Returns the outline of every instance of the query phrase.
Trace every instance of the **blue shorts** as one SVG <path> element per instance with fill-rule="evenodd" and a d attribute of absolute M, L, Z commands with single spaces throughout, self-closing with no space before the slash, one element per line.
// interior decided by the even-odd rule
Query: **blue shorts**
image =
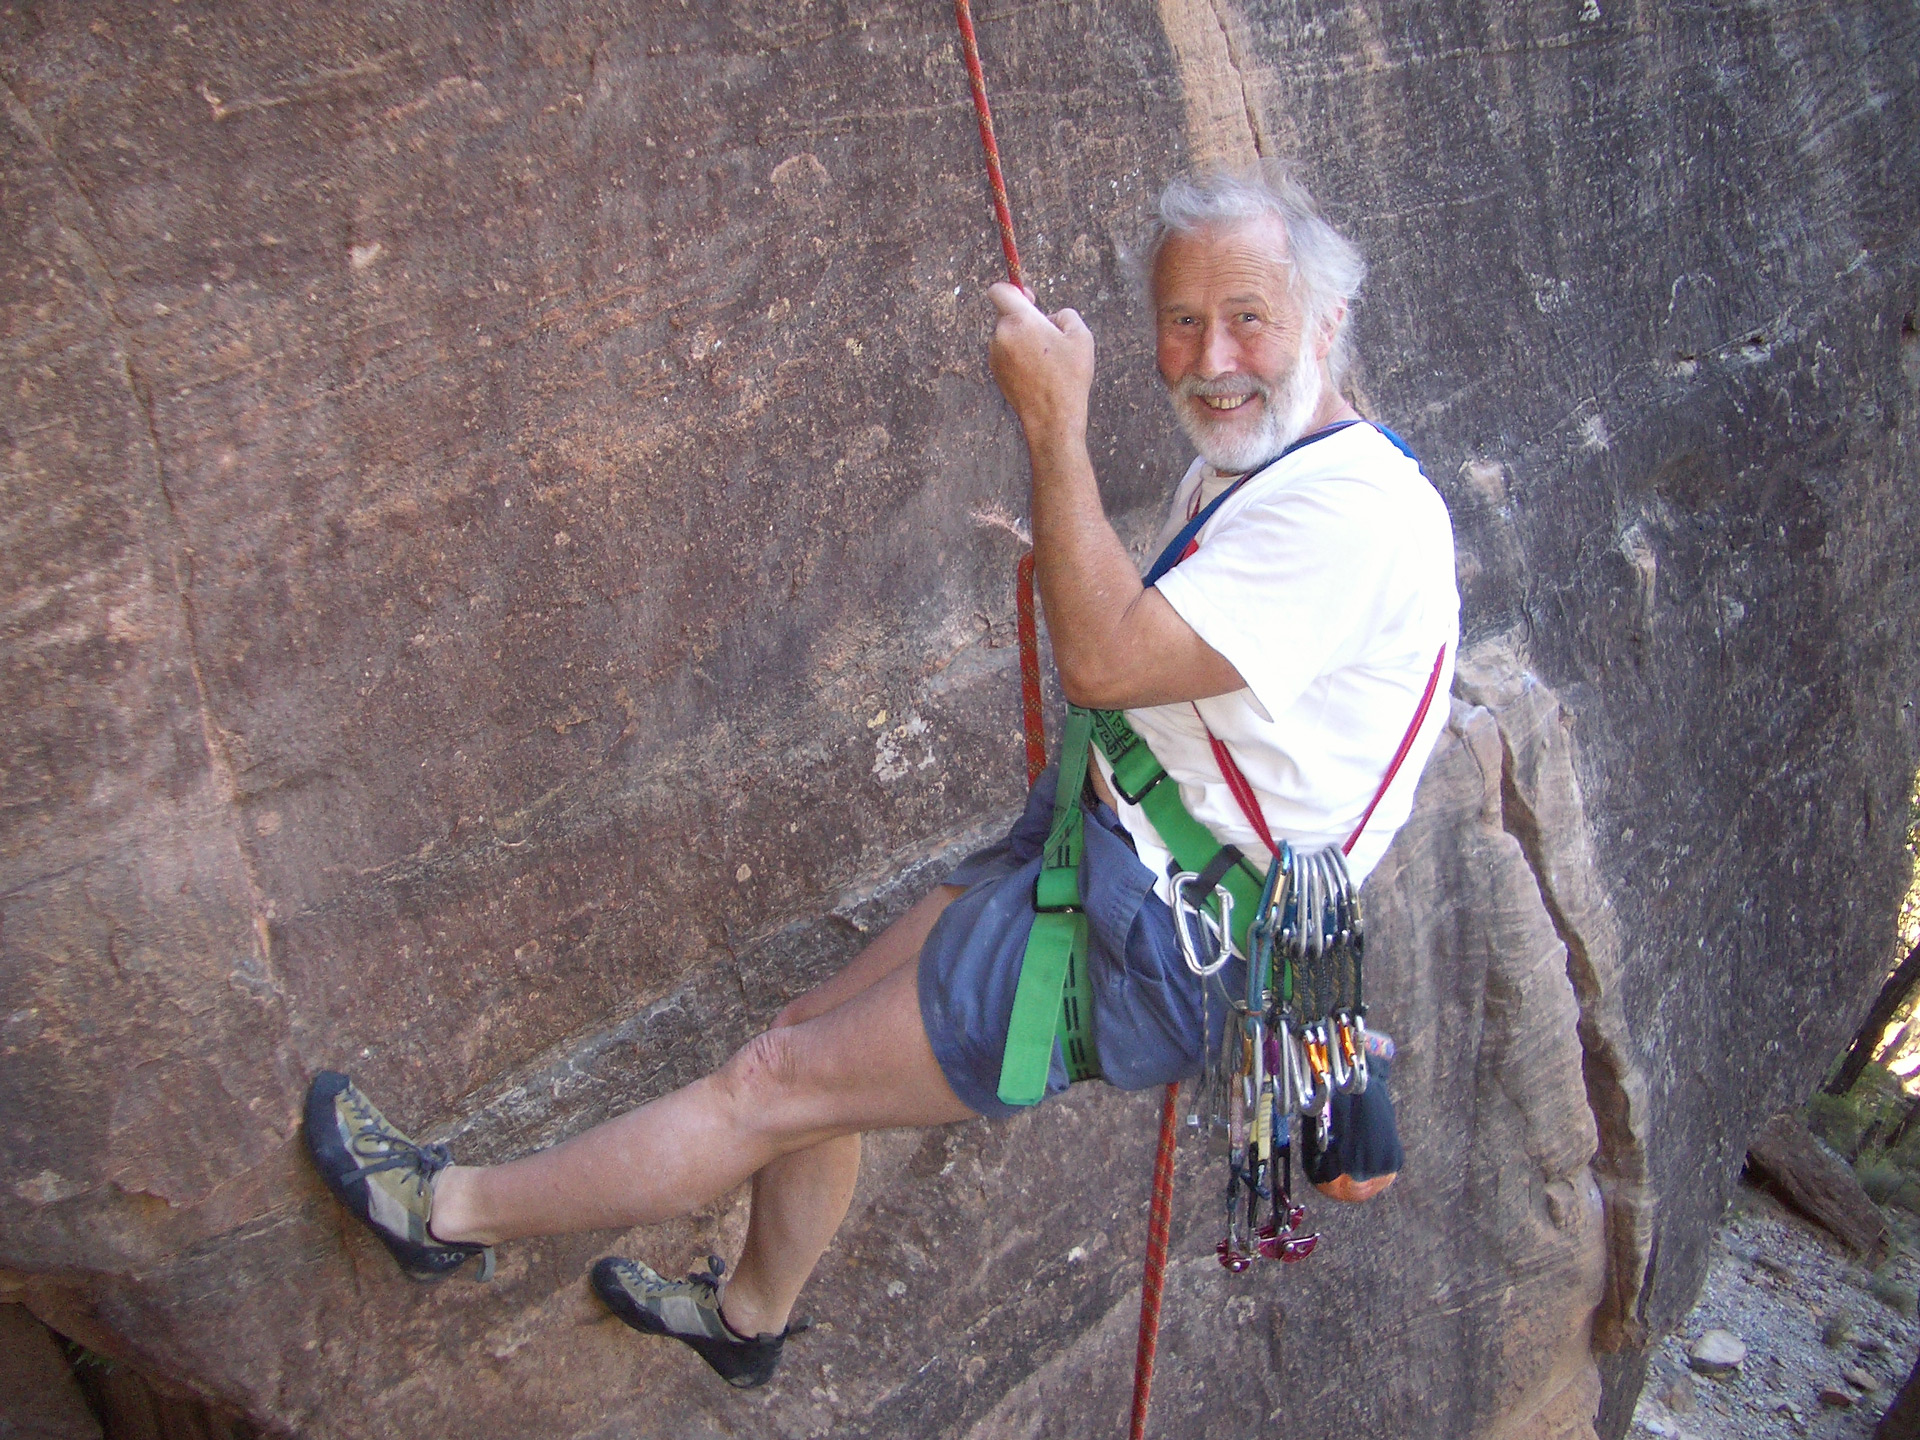
<path fill-rule="evenodd" d="M 1031 789 L 1024 813 L 1005 839 L 966 858 L 945 883 L 967 887 L 944 911 L 923 945 L 919 961 L 919 1001 L 925 1030 L 945 1077 L 963 1103 L 983 1116 L 1005 1117 L 1019 1112 L 996 1096 L 1006 1036 L 1028 936 L 1034 919 L 1033 890 L 1052 816 L 1056 771 L 1050 766 Z M 1089 972 L 1094 998 L 1092 1029 L 1104 1079 L 1124 1090 L 1144 1089 L 1196 1075 L 1202 1069 L 1207 1023 L 1201 980 L 1189 971 L 1179 951 L 1171 910 L 1153 892 L 1155 877 L 1139 860 L 1112 808 L 1095 801 L 1087 806 L 1081 888 L 1089 926 Z M 1064 1060 L 1057 1041 L 1046 1093 L 1053 1095 L 1068 1087 Z M 1230 995 L 1245 987 L 1245 963 L 1237 958 L 1219 976 Z M 1213 1030 L 1224 1025 L 1225 1006 L 1215 997 Z"/>

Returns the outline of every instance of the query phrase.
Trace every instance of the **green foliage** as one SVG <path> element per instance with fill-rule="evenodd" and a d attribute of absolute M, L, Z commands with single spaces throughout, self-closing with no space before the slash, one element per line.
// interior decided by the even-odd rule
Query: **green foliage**
<path fill-rule="evenodd" d="M 1885 1158 L 1911 1172 L 1920 1174 L 1920 1124 L 1917 1124 L 1902 1137 L 1898 1145 L 1885 1151 Z"/>
<path fill-rule="evenodd" d="M 1862 1163 L 1856 1167 L 1856 1175 L 1863 1189 L 1876 1204 L 1886 1205 L 1893 1202 L 1903 1186 L 1910 1183 L 1908 1176 L 1899 1166 L 1880 1160 Z"/>
<path fill-rule="evenodd" d="M 1844 1155 L 1854 1155 L 1870 1121 L 1862 1113 L 1861 1103 L 1855 1097 L 1860 1095 L 1863 1087 L 1858 1086 L 1846 1096 L 1833 1096 L 1822 1091 L 1815 1094 L 1809 1103 L 1807 1117 L 1809 1129 L 1830 1146 Z"/>
<path fill-rule="evenodd" d="M 72 1340 L 61 1337 L 69 1367 L 79 1376 L 87 1372 L 96 1372 L 103 1375 L 112 1373 L 116 1368 L 117 1362 Z"/>

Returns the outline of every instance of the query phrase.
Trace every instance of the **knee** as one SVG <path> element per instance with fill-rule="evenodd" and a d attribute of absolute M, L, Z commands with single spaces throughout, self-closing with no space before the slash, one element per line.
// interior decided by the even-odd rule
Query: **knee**
<path fill-rule="evenodd" d="M 792 1094 L 798 1087 L 800 1069 L 794 1031 L 787 1027 L 776 1027 L 757 1035 L 732 1056 L 715 1077 L 743 1116 L 751 1118 L 768 1116 L 780 1100 Z"/>

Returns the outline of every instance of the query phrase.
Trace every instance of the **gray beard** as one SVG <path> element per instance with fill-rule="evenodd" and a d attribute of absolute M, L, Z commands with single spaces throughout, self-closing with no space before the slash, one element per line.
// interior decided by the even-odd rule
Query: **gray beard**
<path fill-rule="evenodd" d="M 1263 400 L 1262 422 L 1252 431 L 1232 436 L 1196 396 L 1208 389 L 1208 382 L 1189 378 L 1180 382 L 1171 393 L 1179 424 L 1200 455 L 1217 470 L 1229 474 L 1247 471 L 1276 457 L 1304 434 L 1323 394 L 1319 370 L 1303 342 L 1302 351 L 1279 390 L 1256 383 L 1251 390 Z"/>

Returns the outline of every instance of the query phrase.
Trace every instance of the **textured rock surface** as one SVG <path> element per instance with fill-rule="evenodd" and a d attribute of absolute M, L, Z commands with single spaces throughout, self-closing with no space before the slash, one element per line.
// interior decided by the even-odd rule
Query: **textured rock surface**
<path fill-rule="evenodd" d="M 1739 1368 L 1746 1358 L 1747 1348 L 1741 1339 L 1727 1330 L 1715 1328 L 1708 1330 L 1695 1340 L 1688 1350 L 1688 1359 L 1692 1368 L 1698 1373 L 1710 1376 L 1723 1375 Z"/>
<path fill-rule="evenodd" d="M 1009 539 L 975 512 L 1020 508 L 1020 450 L 983 371 L 978 294 L 996 260 L 946 8 L 802 4 L 267 7 L 96 3 L 0 10 L 0 484 L 0 1268 L 58 1330 L 291 1433 L 393 1435 L 480 1415 L 496 1434 L 1092 1434 L 1123 1408 L 1154 1102 L 1090 1089 L 1015 1124 L 875 1139 L 850 1228 L 807 1303 L 825 1321 L 765 1395 L 735 1397 L 603 1318 L 578 1280 L 611 1236 L 514 1246 L 495 1285 L 413 1289 L 340 1218 L 301 1166 L 293 1122 L 306 1073 L 346 1061 L 398 1117 L 488 1157 L 543 1141 L 711 1065 L 1017 799 Z M 1187 1171 L 1155 1415 L 1165 1432 L 1571 1436 L 1624 1428 L 1651 1337 L 1678 1321 L 1705 1271 L 1707 1234 L 1753 1130 L 1810 1085 L 1885 969 L 1916 743 L 1915 399 L 1920 380 L 1920 47 L 1911 6 L 1341 5 L 1171 1 L 981 8 L 1023 243 L 1046 299 L 1082 307 L 1103 344 L 1094 448 L 1124 534 L 1141 541 L 1182 455 L 1156 398 L 1116 249 L 1160 178 L 1193 159 L 1297 155 L 1375 266 L 1359 325 L 1365 400 L 1419 446 L 1456 515 L 1473 664 L 1411 825 L 1369 888 L 1383 949 L 1382 1021 L 1403 1038 L 1409 1177 L 1369 1211 L 1330 1217 L 1325 1258 L 1238 1286 L 1211 1266 L 1205 1178 Z M 735 1232 L 732 1206 L 630 1239 L 665 1264 Z"/>

